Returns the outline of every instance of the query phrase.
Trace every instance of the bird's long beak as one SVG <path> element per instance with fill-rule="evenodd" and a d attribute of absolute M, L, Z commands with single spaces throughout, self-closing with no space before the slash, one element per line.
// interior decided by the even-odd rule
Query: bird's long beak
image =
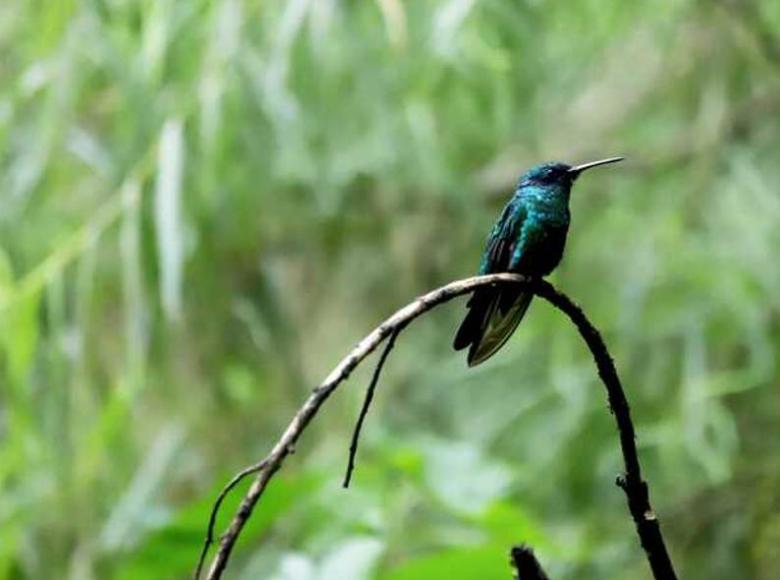
<path fill-rule="evenodd" d="M 578 175 L 582 172 L 588 169 L 598 166 L 619 162 L 625 159 L 623 158 L 625 157 L 620 156 L 616 157 L 613 157 L 591 162 L 586 163 L 571 167 L 567 172 L 575 175 L 574 176 Z"/>

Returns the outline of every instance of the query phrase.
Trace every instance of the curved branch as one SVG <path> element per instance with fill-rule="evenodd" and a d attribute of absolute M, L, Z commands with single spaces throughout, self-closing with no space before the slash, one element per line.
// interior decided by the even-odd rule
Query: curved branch
<path fill-rule="evenodd" d="M 548 301 L 552 305 L 567 315 L 576 327 L 591 352 L 597 367 L 599 375 L 607 391 L 609 405 L 617 424 L 626 474 L 618 478 L 617 484 L 626 493 L 629 510 L 635 523 L 642 547 L 645 551 L 654 577 L 661 580 L 675 580 L 677 577 L 662 536 L 659 522 L 650 504 L 648 486 L 642 479 L 635 439 L 635 430 L 631 419 L 629 405 L 612 359 L 600 334 L 587 318 L 582 310 L 564 294 L 545 281 L 540 281 L 534 285 L 534 293 Z"/>
<path fill-rule="evenodd" d="M 468 293 L 479 287 L 500 283 L 529 284 L 528 280 L 521 276 L 510 274 L 495 274 L 486 276 L 479 276 L 456 281 L 422 296 L 396 312 L 364 338 L 333 370 L 320 385 L 315 388 L 264 461 L 265 465 L 259 472 L 242 501 L 228 528 L 221 538 L 207 575 L 208 580 L 220 578 L 226 566 L 238 537 L 269 482 L 291 451 L 300 436 L 321 406 L 339 385 L 348 378 L 352 371 L 396 329 L 407 325 L 413 320 L 436 306 Z"/>
<path fill-rule="evenodd" d="M 647 485 L 642 479 L 628 404 L 612 360 L 600 335 L 577 305 L 544 280 L 532 280 L 516 274 L 503 273 L 478 276 L 456 281 L 426 294 L 396 312 L 368 335 L 341 361 L 321 384 L 315 388 L 263 462 L 263 466 L 242 501 L 228 528 L 221 538 L 207 576 L 209 580 L 221 578 L 239 535 L 271 479 L 292 451 L 297 440 L 323 404 L 338 386 L 347 379 L 353 370 L 390 335 L 395 335 L 421 315 L 437 306 L 481 287 L 499 284 L 522 284 L 566 314 L 575 325 L 592 353 L 602 380 L 607 390 L 609 403 L 617 422 L 625 467 L 625 474 L 618 483 L 627 495 L 629 508 L 636 525 L 638 535 L 656 579 L 672 580 L 676 577 L 661 534 L 659 524 L 650 505 Z"/>

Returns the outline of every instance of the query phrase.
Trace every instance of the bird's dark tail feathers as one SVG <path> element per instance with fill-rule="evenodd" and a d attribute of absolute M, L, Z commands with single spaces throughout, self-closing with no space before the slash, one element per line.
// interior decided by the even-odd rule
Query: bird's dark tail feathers
<path fill-rule="evenodd" d="M 469 311 L 461 324 L 452 345 L 457 351 L 469 347 L 467 361 L 469 366 L 475 366 L 485 361 L 498 351 L 510 337 L 525 314 L 530 304 L 533 294 L 513 287 L 490 287 L 477 289 L 468 303 Z"/>

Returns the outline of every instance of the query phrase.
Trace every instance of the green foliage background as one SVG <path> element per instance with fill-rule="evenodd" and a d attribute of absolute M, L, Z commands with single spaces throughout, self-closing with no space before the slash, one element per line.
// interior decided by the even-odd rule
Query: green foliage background
<path fill-rule="evenodd" d="M 777 578 L 780 574 L 780 264 L 780 3 L 770 0 L 567 1 L 435 0 L 9 0 L 0 5 L 0 578 L 185 578 L 196 560 L 211 500 L 233 471 L 263 456 L 302 400 L 348 349 L 383 317 L 421 292 L 473 272 L 488 229 L 522 169 L 545 159 L 576 161 L 623 153 L 631 161 L 590 174 L 576 186 L 568 254 L 552 280 L 578 301 L 606 335 L 633 404 L 643 465 L 675 560 L 685 579 Z M 231 563 L 229 578 L 286 580 L 510 578 L 505 556 L 510 543 L 531 542 L 553 578 L 647 578 L 649 574 L 614 476 L 621 470 L 617 439 L 591 360 L 571 327 L 545 304 L 537 303 L 502 355 L 471 371 L 449 345 L 463 308 L 457 303 L 431 314 L 404 334 L 391 358 L 368 423 L 352 490 L 339 489 L 349 435 L 370 370 L 364 369 L 330 400 L 260 506 Z"/>

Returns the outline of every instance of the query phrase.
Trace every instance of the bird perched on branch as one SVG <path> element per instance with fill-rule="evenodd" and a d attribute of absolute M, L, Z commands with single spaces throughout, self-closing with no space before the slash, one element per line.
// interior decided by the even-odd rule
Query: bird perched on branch
<path fill-rule="evenodd" d="M 575 166 L 554 162 L 537 165 L 522 175 L 512 199 L 508 202 L 489 234 L 478 271 L 480 275 L 503 272 L 510 272 L 532 277 L 543 277 L 551 273 L 560 262 L 563 252 L 570 221 L 569 201 L 572 184 L 584 170 L 620 161 L 623 157 L 613 157 Z M 469 347 L 467 360 L 470 367 L 480 364 L 497 352 L 513 333 L 529 307 L 533 293 L 508 286 L 478 288 L 468 303 L 469 309 L 452 344 L 457 351 Z"/>

